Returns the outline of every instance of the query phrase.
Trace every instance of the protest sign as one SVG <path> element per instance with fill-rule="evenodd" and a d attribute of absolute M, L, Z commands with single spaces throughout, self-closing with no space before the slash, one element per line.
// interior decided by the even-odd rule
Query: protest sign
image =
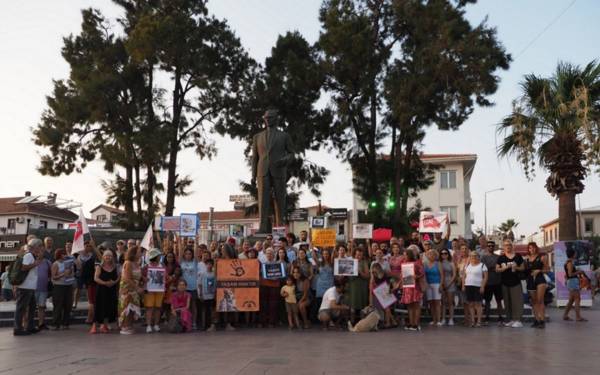
<path fill-rule="evenodd" d="M 372 238 L 373 230 L 373 224 L 353 224 L 353 238 L 358 239 L 370 239 Z"/>
<path fill-rule="evenodd" d="M 310 228 L 325 228 L 325 217 L 323 216 L 317 216 L 315 217 L 311 217 L 310 220 Z"/>
<path fill-rule="evenodd" d="M 232 224 L 230 225 L 229 226 L 229 235 L 233 237 L 240 238 L 244 237 L 244 225 Z"/>
<path fill-rule="evenodd" d="M 268 264 L 264 263 L 261 265 L 262 269 L 262 274 L 265 279 L 276 280 L 282 279 L 286 277 L 285 266 L 283 263 L 272 263 Z"/>
<path fill-rule="evenodd" d="M 358 276 L 358 260 L 351 258 L 336 258 L 334 261 L 334 276 Z"/>
<path fill-rule="evenodd" d="M 276 241 L 280 239 L 281 238 L 285 238 L 287 233 L 287 229 L 284 225 L 283 227 L 273 227 L 272 230 L 272 236 L 274 241 Z"/>
<path fill-rule="evenodd" d="M 335 229 L 313 229 L 311 232 L 312 241 L 312 245 L 318 247 L 335 247 L 336 243 L 336 233 Z"/>
<path fill-rule="evenodd" d="M 414 263 L 404 263 L 406 264 L 402 264 L 401 268 L 402 280 L 402 286 L 405 288 L 415 288 L 416 279 L 415 278 L 415 270 Z"/>
<path fill-rule="evenodd" d="M 172 216 L 166 217 L 162 217 L 161 224 L 162 231 L 173 232 L 179 232 L 181 220 L 179 216 Z"/>
<path fill-rule="evenodd" d="M 448 224 L 448 216 L 446 212 L 438 212 L 420 211 L 419 232 L 424 233 L 442 233 L 446 232 L 446 228 Z"/>
<path fill-rule="evenodd" d="M 394 294 L 390 293 L 390 286 L 388 282 L 384 282 L 372 290 L 373 294 L 377 299 L 381 307 L 385 309 L 390 306 L 397 302 L 397 298 Z"/>
<path fill-rule="evenodd" d="M 199 219 L 197 214 L 180 214 L 180 226 L 179 230 L 180 232 L 180 236 L 185 237 L 192 237 L 196 236 L 199 226 Z"/>
<path fill-rule="evenodd" d="M 147 283 L 146 288 L 148 292 L 165 292 L 165 268 L 161 267 L 148 267 L 147 272 Z"/>
<path fill-rule="evenodd" d="M 217 273 L 217 282 L 216 303 L 218 312 L 255 311 L 259 311 L 259 262 L 254 259 L 243 260 L 237 259 L 218 259 L 216 271 Z"/>

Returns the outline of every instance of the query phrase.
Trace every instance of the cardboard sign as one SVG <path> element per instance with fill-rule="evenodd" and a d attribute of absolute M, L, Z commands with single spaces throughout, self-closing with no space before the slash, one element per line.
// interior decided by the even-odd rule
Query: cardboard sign
<path fill-rule="evenodd" d="M 271 280 L 278 280 L 282 279 L 286 277 L 285 266 L 283 263 L 274 263 L 268 264 L 264 263 L 260 266 L 262 267 L 262 272 L 263 278 Z"/>
<path fill-rule="evenodd" d="M 257 311 L 259 311 L 259 262 L 255 259 L 242 260 L 238 259 L 218 259 L 216 268 L 217 280 L 216 303 L 218 312 Z"/>
<path fill-rule="evenodd" d="M 373 293 L 376 298 L 381 306 L 385 309 L 397 302 L 397 298 L 394 294 L 390 293 L 390 286 L 387 281 L 374 288 Z"/>
<path fill-rule="evenodd" d="M 199 219 L 197 214 L 180 214 L 180 236 L 185 237 L 195 237 L 198 231 L 199 225 Z"/>
<path fill-rule="evenodd" d="M 165 292 L 165 267 L 148 267 L 147 272 L 147 281 L 146 288 L 148 292 Z"/>
<path fill-rule="evenodd" d="M 438 212 L 420 211 L 419 232 L 424 233 L 445 233 L 448 222 L 448 214 L 445 212 Z"/>
<path fill-rule="evenodd" d="M 173 232 L 179 232 L 181 222 L 181 218 L 178 216 L 172 216 L 168 217 L 162 217 L 161 223 L 161 227 L 162 231 Z"/>
<path fill-rule="evenodd" d="M 358 276 L 358 259 L 348 258 L 336 258 L 334 261 L 334 276 Z"/>
<path fill-rule="evenodd" d="M 318 247 L 335 247 L 336 243 L 336 229 L 314 229 L 311 231 L 312 245 Z"/>
<path fill-rule="evenodd" d="M 373 224 L 353 224 L 353 238 L 358 239 L 371 239 L 373 235 Z"/>
<path fill-rule="evenodd" d="M 285 238 L 287 233 L 287 228 L 285 227 L 273 227 L 272 230 L 272 236 L 274 241 L 280 240 L 278 239 L 280 238 Z"/>

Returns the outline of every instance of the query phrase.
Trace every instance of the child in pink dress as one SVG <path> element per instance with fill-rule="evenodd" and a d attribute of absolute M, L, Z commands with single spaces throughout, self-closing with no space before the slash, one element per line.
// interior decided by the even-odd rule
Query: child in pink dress
<path fill-rule="evenodd" d="M 172 294 L 171 299 L 171 306 L 172 314 L 175 315 L 179 312 L 181 317 L 181 321 L 184 329 L 184 332 L 188 332 L 192 330 L 192 317 L 190 309 L 190 305 L 191 295 L 186 291 L 187 287 L 187 284 L 184 279 L 180 279 L 177 285 L 177 290 Z"/>

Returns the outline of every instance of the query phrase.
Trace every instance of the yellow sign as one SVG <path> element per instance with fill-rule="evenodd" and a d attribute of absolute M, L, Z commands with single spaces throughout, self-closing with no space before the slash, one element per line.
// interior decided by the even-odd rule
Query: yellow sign
<path fill-rule="evenodd" d="M 319 247 L 335 247 L 336 243 L 336 229 L 316 229 L 312 228 L 312 245 Z"/>

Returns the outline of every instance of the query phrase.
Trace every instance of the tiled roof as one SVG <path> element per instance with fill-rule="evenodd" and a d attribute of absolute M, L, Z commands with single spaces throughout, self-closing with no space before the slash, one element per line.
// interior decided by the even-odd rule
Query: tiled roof
<path fill-rule="evenodd" d="M 0 214 L 33 214 L 57 218 L 69 222 L 75 221 L 79 216 L 69 210 L 50 205 L 43 203 L 15 203 L 25 197 L 12 197 L 10 198 L 0 198 Z"/>
<path fill-rule="evenodd" d="M 101 204 L 94 208 L 95 209 L 90 210 L 90 214 L 91 213 L 101 208 L 102 208 L 112 213 L 119 214 L 125 214 L 126 212 L 126 211 L 110 206 L 103 204 Z"/>
<path fill-rule="evenodd" d="M 420 158 L 423 160 L 448 159 L 451 158 L 462 158 L 477 159 L 477 155 L 475 154 L 421 154 Z M 390 160 L 391 156 L 386 154 L 385 155 L 381 155 L 381 158 L 385 160 Z"/>

